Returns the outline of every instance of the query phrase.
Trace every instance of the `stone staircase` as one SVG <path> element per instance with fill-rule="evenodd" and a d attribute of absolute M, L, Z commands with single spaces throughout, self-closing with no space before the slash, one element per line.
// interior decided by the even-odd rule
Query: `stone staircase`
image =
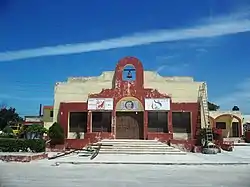
<path fill-rule="evenodd" d="M 93 145 L 94 148 L 97 148 L 100 143 L 102 145 L 99 154 L 120 154 L 141 155 L 146 154 L 151 155 L 184 155 L 187 153 L 173 147 L 167 145 L 156 140 L 140 140 L 120 139 L 105 139 L 100 141 Z"/>

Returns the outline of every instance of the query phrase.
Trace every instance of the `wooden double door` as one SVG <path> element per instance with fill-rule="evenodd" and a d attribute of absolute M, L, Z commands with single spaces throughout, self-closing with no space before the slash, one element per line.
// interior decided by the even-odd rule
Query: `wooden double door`
<path fill-rule="evenodd" d="M 117 112 L 116 115 L 116 138 L 119 139 L 142 139 L 144 138 L 144 134 L 143 127 L 144 117 L 143 112 Z"/>

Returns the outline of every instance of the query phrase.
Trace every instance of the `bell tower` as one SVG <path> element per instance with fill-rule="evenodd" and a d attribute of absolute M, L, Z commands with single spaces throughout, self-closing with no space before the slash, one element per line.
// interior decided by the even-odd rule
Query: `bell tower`
<path fill-rule="evenodd" d="M 125 57 L 119 61 L 116 67 L 115 74 L 115 87 L 117 88 L 122 85 L 130 83 L 133 87 L 138 88 L 143 88 L 144 80 L 144 73 L 142 64 L 137 58 L 133 57 Z"/>

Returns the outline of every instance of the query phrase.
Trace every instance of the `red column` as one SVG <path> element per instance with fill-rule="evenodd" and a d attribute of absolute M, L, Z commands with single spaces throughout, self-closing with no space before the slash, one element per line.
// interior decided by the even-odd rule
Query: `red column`
<path fill-rule="evenodd" d="M 113 109 L 112 114 L 111 129 L 111 134 L 114 139 L 116 138 L 116 111 L 114 110 Z"/>
<path fill-rule="evenodd" d="M 168 130 L 170 135 L 171 133 L 171 138 L 173 138 L 173 131 L 172 118 L 172 113 L 171 109 L 168 113 Z"/>
<path fill-rule="evenodd" d="M 90 133 L 92 130 L 91 125 L 92 127 L 92 112 L 90 111 L 88 111 L 88 115 L 87 124 L 87 133 Z"/>
<path fill-rule="evenodd" d="M 148 112 L 146 111 L 144 111 L 144 129 L 143 127 L 144 131 L 144 138 L 145 140 L 148 139 Z"/>
<path fill-rule="evenodd" d="M 242 120 L 239 120 L 238 131 L 239 132 L 238 135 L 240 138 L 242 135 Z"/>
<path fill-rule="evenodd" d="M 62 103 L 60 104 L 60 108 L 58 112 L 59 122 L 59 123 L 62 127 L 64 131 L 65 138 L 67 139 L 68 135 L 68 114 L 69 112 L 66 104 Z"/>

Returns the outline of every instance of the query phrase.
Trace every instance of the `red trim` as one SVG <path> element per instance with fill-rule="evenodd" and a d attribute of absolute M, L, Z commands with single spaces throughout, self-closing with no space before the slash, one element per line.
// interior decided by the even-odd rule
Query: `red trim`
<path fill-rule="evenodd" d="M 53 106 L 43 106 L 43 109 L 48 109 L 53 110 Z"/>

